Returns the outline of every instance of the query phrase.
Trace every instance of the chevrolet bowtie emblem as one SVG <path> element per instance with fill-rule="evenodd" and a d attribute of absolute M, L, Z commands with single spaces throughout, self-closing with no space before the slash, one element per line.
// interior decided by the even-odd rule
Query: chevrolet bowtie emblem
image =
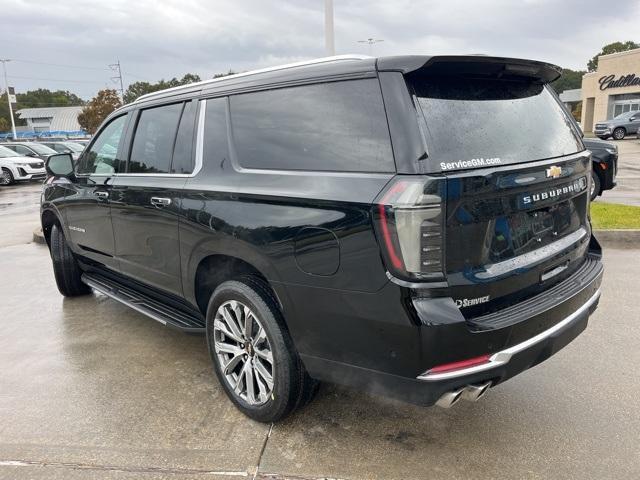
<path fill-rule="evenodd" d="M 546 176 L 549 178 L 557 178 L 561 176 L 562 172 L 562 168 L 558 166 L 551 166 L 550 168 L 546 169 Z"/>

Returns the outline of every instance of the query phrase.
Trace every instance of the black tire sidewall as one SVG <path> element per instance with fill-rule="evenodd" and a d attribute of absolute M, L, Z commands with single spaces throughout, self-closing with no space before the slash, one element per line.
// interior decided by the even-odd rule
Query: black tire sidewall
<path fill-rule="evenodd" d="M 67 244 L 62 228 L 57 223 L 51 227 L 50 247 L 50 251 L 56 283 L 61 294 L 68 297 L 83 295 L 90 293 L 91 289 L 81 281 L 82 272 L 71 250 Z"/>
<path fill-rule="evenodd" d="M 206 320 L 206 330 L 207 344 L 216 375 L 230 400 L 244 413 L 252 419 L 262 422 L 272 422 L 281 418 L 290 412 L 297 403 L 299 395 L 301 373 L 298 359 L 280 314 L 273 300 L 264 292 L 253 288 L 250 282 L 239 279 L 224 282 L 214 291 L 208 304 Z M 214 346 L 213 325 L 216 313 L 220 305 L 229 300 L 237 300 L 248 306 L 257 317 L 265 330 L 272 352 L 274 360 L 274 386 L 272 398 L 263 405 L 255 406 L 249 404 L 235 394 L 228 383 L 220 367 Z"/>

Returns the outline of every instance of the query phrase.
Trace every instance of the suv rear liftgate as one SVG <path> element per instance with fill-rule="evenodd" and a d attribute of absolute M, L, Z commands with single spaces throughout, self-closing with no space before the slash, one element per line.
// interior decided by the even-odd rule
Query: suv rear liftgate
<path fill-rule="evenodd" d="M 584 329 L 589 314 L 597 304 L 602 273 L 601 250 L 591 233 L 589 218 L 589 189 L 591 160 L 569 118 L 545 83 L 554 75 L 544 64 L 505 66 L 500 59 L 436 57 L 414 71 L 403 72 L 419 114 L 418 118 L 427 154 L 401 175 L 379 197 L 377 211 L 378 233 L 390 276 L 395 282 L 412 288 L 413 304 L 422 323 L 424 362 L 431 367 L 416 377 L 422 381 L 441 384 L 439 405 L 449 406 L 460 398 L 478 399 L 488 388 L 541 361 L 568 343 Z"/>

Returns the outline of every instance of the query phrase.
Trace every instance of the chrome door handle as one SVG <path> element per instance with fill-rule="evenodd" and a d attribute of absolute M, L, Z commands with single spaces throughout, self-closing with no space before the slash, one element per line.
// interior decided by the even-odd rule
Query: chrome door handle
<path fill-rule="evenodd" d="M 109 197 L 109 193 L 105 191 L 95 191 L 94 194 L 97 197 L 102 199 L 106 199 Z"/>
<path fill-rule="evenodd" d="M 171 199 L 169 198 L 155 197 L 151 197 L 151 203 L 155 206 L 167 206 L 171 204 Z"/>

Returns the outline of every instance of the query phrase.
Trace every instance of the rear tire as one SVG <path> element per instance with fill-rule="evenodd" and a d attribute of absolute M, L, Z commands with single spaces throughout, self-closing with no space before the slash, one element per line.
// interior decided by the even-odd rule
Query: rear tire
<path fill-rule="evenodd" d="M 91 288 L 81 281 L 82 272 L 75 257 L 69 247 L 60 226 L 56 224 L 51 228 L 50 245 L 50 252 L 53 264 L 54 274 L 58 289 L 63 296 L 70 297 L 85 295 L 91 293 Z"/>
<path fill-rule="evenodd" d="M 612 135 L 615 140 L 623 140 L 626 134 L 626 130 L 624 128 L 620 127 L 616 128 L 615 128 Z"/>
<path fill-rule="evenodd" d="M 595 172 L 591 172 L 591 179 L 592 181 L 590 195 L 590 200 L 593 201 L 601 194 L 601 182 L 598 176 Z"/>
<path fill-rule="evenodd" d="M 1 170 L 0 181 L 0 185 L 10 185 L 14 183 L 14 178 L 10 170 L 6 168 L 2 168 Z"/>
<path fill-rule="evenodd" d="M 216 374 L 227 395 L 239 410 L 256 421 L 267 423 L 278 421 L 309 402 L 317 391 L 317 382 L 308 376 L 292 342 L 276 300 L 265 282 L 255 277 L 241 277 L 224 283 L 216 288 L 208 304 L 206 329 L 208 346 Z"/>

